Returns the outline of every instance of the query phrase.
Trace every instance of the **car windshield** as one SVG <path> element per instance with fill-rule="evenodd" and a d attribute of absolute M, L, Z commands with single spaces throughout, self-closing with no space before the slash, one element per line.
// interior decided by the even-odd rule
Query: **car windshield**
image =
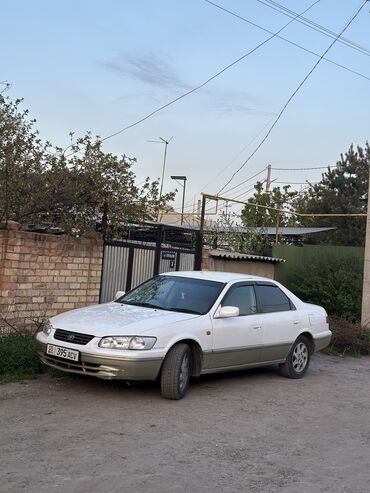
<path fill-rule="evenodd" d="M 163 276 L 161 275 L 153 278 L 140 285 L 117 300 L 116 301 L 120 303 L 164 310 L 196 314 L 205 314 L 210 310 L 224 286 L 221 282 L 174 276 Z"/>

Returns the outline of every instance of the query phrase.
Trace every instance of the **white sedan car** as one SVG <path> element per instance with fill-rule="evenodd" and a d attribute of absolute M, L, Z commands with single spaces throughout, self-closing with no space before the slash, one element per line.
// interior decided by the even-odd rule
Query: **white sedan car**
<path fill-rule="evenodd" d="M 187 391 L 190 376 L 277 364 L 285 377 L 300 378 L 306 373 L 312 353 L 327 347 L 331 338 L 326 312 L 322 307 L 305 303 L 277 282 L 267 278 L 231 273 L 191 271 L 162 274 L 147 281 L 112 302 L 71 311 L 53 317 L 36 336 L 39 356 L 46 365 L 68 372 L 94 376 L 105 379 L 142 380 L 155 380 L 160 376 L 162 396 L 171 399 L 181 399 Z"/>

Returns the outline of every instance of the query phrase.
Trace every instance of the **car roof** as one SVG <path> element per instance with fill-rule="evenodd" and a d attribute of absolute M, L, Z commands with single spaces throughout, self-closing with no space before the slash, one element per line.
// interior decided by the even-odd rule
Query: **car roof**
<path fill-rule="evenodd" d="M 274 281 L 269 278 L 252 275 L 236 273 L 227 272 L 207 271 L 176 271 L 174 272 L 168 272 L 160 274 L 163 275 L 178 277 L 185 277 L 189 278 L 207 280 L 221 282 L 225 283 L 235 281 L 248 281 L 259 280 Z"/>

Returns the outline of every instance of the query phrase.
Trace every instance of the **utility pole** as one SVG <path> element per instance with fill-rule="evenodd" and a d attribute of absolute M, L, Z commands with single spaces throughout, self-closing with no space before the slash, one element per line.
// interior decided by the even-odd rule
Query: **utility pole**
<path fill-rule="evenodd" d="M 365 246 L 364 263 L 363 289 L 362 298 L 362 310 L 361 325 L 365 327 L 370 325 L 370 159 L 368 159 L 369 173 L 368 203 L 367 211 L 366 234 Z"/>
<path fill-rule="evenodd" d="M 267 193 L 270 192 L 271 176 L 271 164 L 269 164 L 267 168 L 266 188 L 266 191 Z"/>

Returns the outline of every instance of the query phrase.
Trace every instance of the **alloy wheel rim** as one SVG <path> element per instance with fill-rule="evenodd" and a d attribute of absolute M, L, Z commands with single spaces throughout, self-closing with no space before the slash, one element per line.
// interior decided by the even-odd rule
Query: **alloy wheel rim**
<path fill-rule="evenodd" d="M 306 345 L 302 342 L 298 344 L 294 347 L 293 353 L 292 364 L 295 371 L 295 372 L 299 373 L 303 371 L 306 367 L 308 360 L 308 349 Z"/>
<path fill-rule="evenodd" d="M 182 360 L 180 368 L 179 381 L 180 390 L 182 391 L 185 389 L 188 382 L 189 374 L 189 358 L 188 354 L 185 354 Z"/>

